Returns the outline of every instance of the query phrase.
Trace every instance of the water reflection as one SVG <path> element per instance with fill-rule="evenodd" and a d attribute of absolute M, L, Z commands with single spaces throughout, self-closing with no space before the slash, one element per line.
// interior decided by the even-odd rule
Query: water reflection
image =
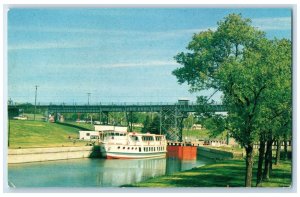
<path fill-rule="evenodd" d="M 143 181 L 152 177 L 169 174 L 179 171 L 190 169 L 197 166 L 205 165 L 208 162 L 199 160 L 189 161 L 182 161 L 172 158 L 161 158 L 157 159 L 145 159 L 123 160 L 88 159 L 80 159 L 56 161 L 36 163 L 18 164 L 8 165 L 8 180 L 17 187 L 116 187 L 124 184 L 128 184 Z"/>

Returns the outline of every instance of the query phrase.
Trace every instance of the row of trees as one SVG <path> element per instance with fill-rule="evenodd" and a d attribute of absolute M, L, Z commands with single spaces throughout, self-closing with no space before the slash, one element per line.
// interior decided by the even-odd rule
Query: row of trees
<path fill-rule="evenodd" d="M 271 40 L 266 37 L 265 33 L 250 25 L 252 20 L 243 18 L 238 14 L 230 14 L 218 23 L 218 27 L 215 31 L 209 30 L 194 34 L 192 40 L 187 47 L 188 52 L 184 52 L 180 53 L 175 56 L 176 61 L 184 66 L 172 71 L 180 84 L 187 82 L 190 86 L 190 90 L 194 92 L 204 90 L 220 91 L 223 95 L 221 99 L 228 109 L 228 113 L 226 116 L 209 114 L 210 118 L 215 120 L 215 130 L 222 131 L 227 130 L 244 148 L 246 152 L 246 163 L 245 186 L 250 187 L 252 179 L 252 173 L 254 158 L 253 148 L 256 143 L 260 144 L 258 164 L 257 181 L 258 186 L 264 178 L 268 179 L 270 175 L 270 168 L 272 164 L 272 142 L 277 141 L 279 145 L 282 140 L 287 140 L 291 134 L 292 110 L 291 74 L 292 64 L 291 52 L 292 50 L 291 41 L 286 39 L 277 39 Z M 209 104 L 212 100 L 207 97 L 199 97 L 198 102 L 202 104 Z"/>

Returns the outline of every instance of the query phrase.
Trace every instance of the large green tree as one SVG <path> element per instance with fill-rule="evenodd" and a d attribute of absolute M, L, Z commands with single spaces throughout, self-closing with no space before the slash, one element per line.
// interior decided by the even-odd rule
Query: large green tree
<path fill-rule="evenodd" d="M 265 60 L 269 66 L 267 75 L 268 79 L 267 87 L 264 92 L 261 100 L 260 120 L 260 125 L 258 129 L 260 129 L 260 144 L 257 177 L 257 185 L 262 181 L 262 169 L 263 159 L 265 159 L 264 178 L 268 180 L 272 163 L 272 145 L 275 140 L 278 144 L 276 154 L 276 158 L 275 165 L 279 162 L 280 155 L 281 141 L 285 136 L 290 135 L 291 131 L 292 114 L 291 100 L 292 102 L 291 81 L 292 74 L 291 71 L 291 42 L 285 39 L 279 40 L 269 41 L 268 46 L 268 54 L 264 56 Z M 265 144 L 267 144 L 267 149 L 264 151 Z"/>
<path fill-rule="evenodd" d="M 262 108 L 264 95 L 268 90 L 272 91 L 273 87 L 274 73 L 272 73 L 274 63 L 270 54 L 273 48 L 269 45 L 273 43 L 266 39 L 264 33 L 251 26 L 251 20 L 242 18 L 239 14 L 230 14 L 218 23 L 218 27 L 216 31 L 208 30 L 194 35 L 192 40 L 187 47 L 188 52 L 179 53 L 175 58 L 183 67 L 178 68 L 172 72 L 178 79 L 179 84 L 187 82 L 190 86 L 192 91 L 204 90 L 211 89 L 215 91 L 221 91 L 223 94 L 222 102 L 227 106 L 228 112 L 226 119 L 226 129 L 230 131 L 231 135 L 245 148 L 246 154 L 246 163 L 245 186 L 251 187 L 253 160 L 253 151 L 254 143 L 258 140 L 260 132 L 259 128 L 261 121 L 259 114 Z"/>

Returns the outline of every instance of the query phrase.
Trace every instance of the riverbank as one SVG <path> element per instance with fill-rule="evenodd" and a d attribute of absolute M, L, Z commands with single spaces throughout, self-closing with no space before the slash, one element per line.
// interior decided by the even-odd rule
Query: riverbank
<path fill-rule="evenodd" d="M 190 170 L 185 171 L 176 173 L 172 175 L 156 177 L 157 178 L 152 178 L 142 182 L 128 185 L 124 185 L 121 187 L 159 187 L 163 188 L 170 187 L 244 187 L 245 161 L 242 159 L 232 159 L 226 160 L 215 161 L 215 163 L 206 165 L 201 167 L 197 167 Z M 281 161 L 280 165 L 273 165 L 273 169 L 272 178 L 268 181 L 262 183 L 261 187 L 290 187 L 292 183 L 291 161 Z M 256 169 L 257 163 L 254 164 L 253 177 L 257 177 L 256 176 L 257 168 Z M 253 187 L 255 184 L 255 178 L 254 178 L 252 182 Z"/>
<path fill-rule="evenodd" d="M 40 148 L 76 146 L 85 146 L 87 142 L 82 141 L 78 140 L 79 132 L 81 130 L 91 130 L 91 125 L 86 124 L 72 123 L 74 124 L 68 123 L 52 123 L 40 121 L 20 120 L 9 120 L 9 130 L 8 134 L 9 142 L 9 149 L 32 148 Z"/>
<path fill-rule="evenodd" d="M 100 150 L 99 146 L 84 146 L 80 147 L 62 147 L 42 148 L 38 148 L 16 149 L 9 149 L 8 152 L 8 164 L 24 163 L 35 162 L 51 161 L 58 160 L 66 160 L 70 159 L 87 158 L 100 158 Z"/>

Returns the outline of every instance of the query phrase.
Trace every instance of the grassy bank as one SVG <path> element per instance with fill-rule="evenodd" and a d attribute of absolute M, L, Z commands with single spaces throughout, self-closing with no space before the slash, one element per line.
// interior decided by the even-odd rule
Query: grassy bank
<path fill-rule="evenodd" d="M 82 146 L 86 144 L 86 142 L 79 141 L 74 139 L 77 139 L 79 135 L 78 130 L 88 130 L 90 126 L 79 125 L 75 123 L 71 124 L 66 123 L 66 124 L 51 123 L 39 121 L 19 120 L 9 120 L 9 127 L 10 131 L 8 137 L 9 135 L 9 141 L 10 145 L 9 148 L 20 148 L 46 147 L 69 146 Z"/>
<path fill-rule="evenodd" d="M 143 182 L 129 185 L 123 185 L 126 187 L 163 187 L 161 188 L 170 187 L 244 187 L 245 161 L 241 159 L 236 159 L 232 160 L 225 160 L 221 161 L 201 167 L 182 172 L 179 172 L 172 175 L 156 177 Z M 289 187 L 291 184 L 291 161 L 283 161 L 278 166 L 273 165 L 272 177 L 269 181 L 265 181 L 260 187 Z M 255 165 L 253 175 L 253 180 L 252 185 L 255 186 L 256 168 L 256 163 Z"/>
<path fill-rule="evenodd" d="M 182 134 L 183 137 L 188 137 L 202 139 L 208 139 L 209 137 L 210 131 L 204 128 L 202 129 L 183 129 Z"/>

